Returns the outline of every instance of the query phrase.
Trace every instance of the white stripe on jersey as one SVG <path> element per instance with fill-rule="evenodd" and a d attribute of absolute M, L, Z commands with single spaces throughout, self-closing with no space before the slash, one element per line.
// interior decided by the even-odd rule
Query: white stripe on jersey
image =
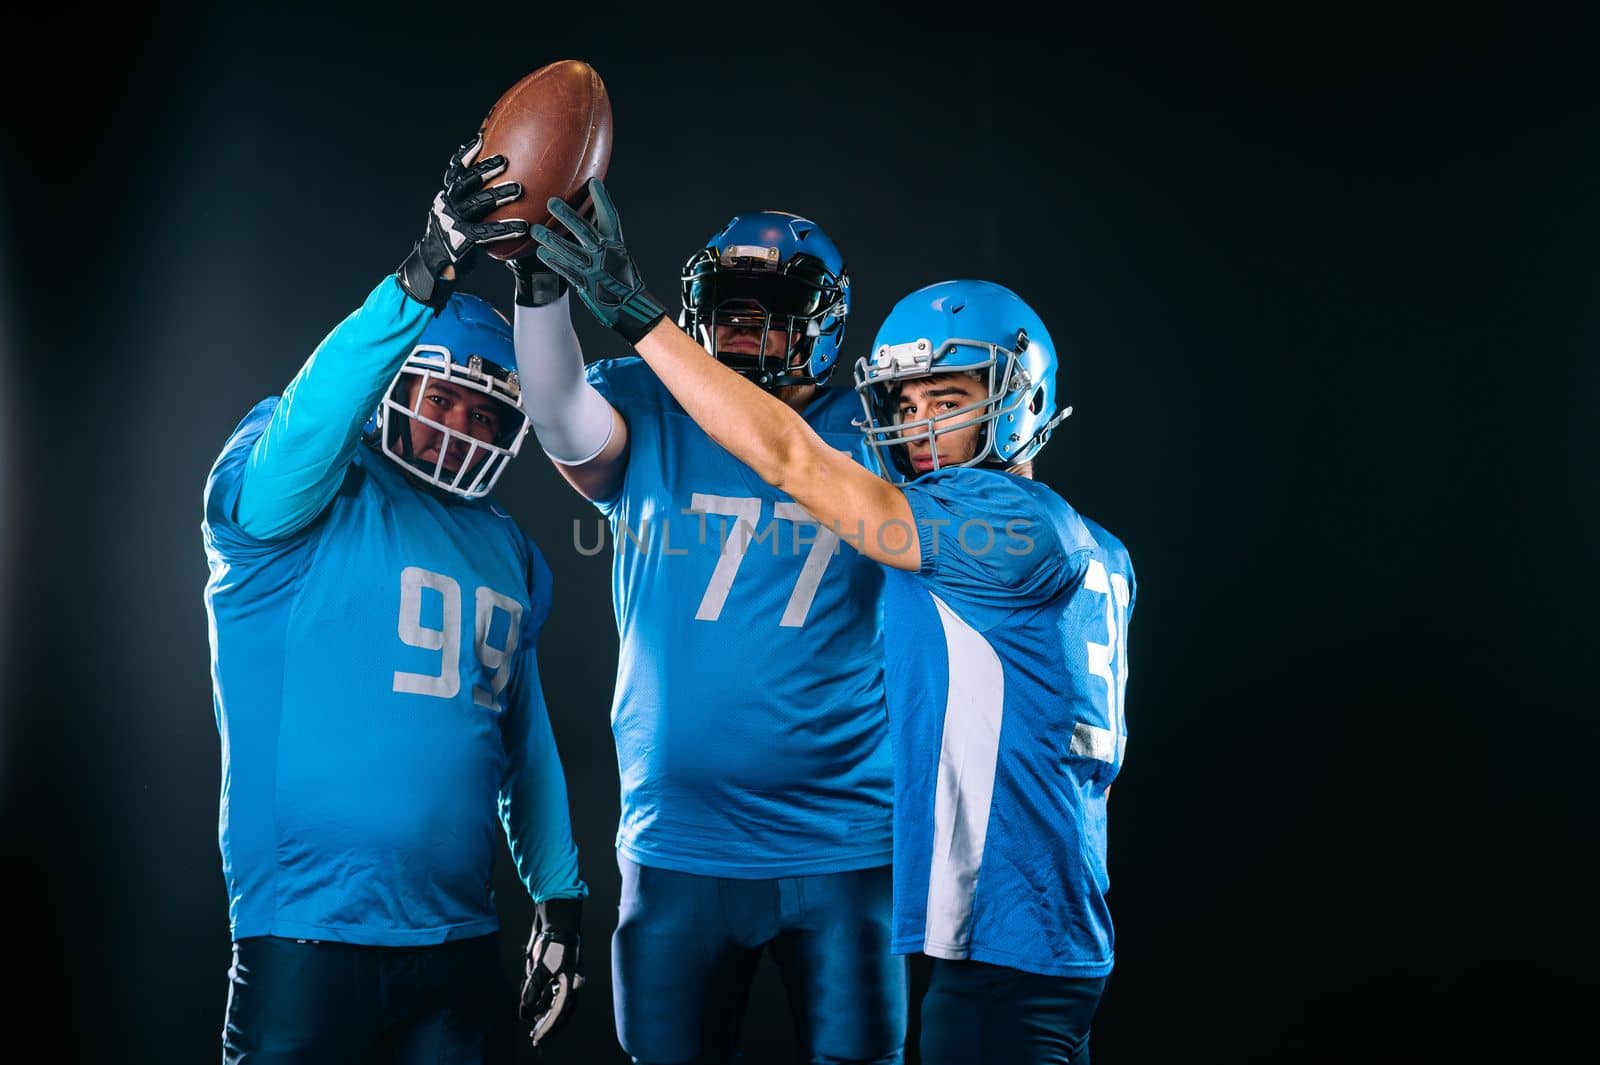
<path fill-rule="evenodd" d="M 1116 755 L 1115 744 L 1111 730 L 1081 722 L 1076 722 L 1070 744 L 1070 753 L 1077 756 L 1090 758 L 1115 765 Z M 1090 648 L 1097 646 L 1091 643 Z"/>
<path fill-rule="evenodd" d="M 991 645 L 935 595 L 931 595 L 942 624 L 948 659 L 948 685 L 935 800 L 935 822 L 927 904 L 924 952 L 932 957 L 966 959 L 970 943 L 973 903 L 985 845 L 994 783 L 1004 695 L 1004 677 L 1000 660 Z"/>

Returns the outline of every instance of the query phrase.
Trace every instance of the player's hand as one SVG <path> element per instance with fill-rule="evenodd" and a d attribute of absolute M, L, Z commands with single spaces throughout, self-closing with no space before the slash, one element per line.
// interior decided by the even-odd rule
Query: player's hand
<path fill-rule="evenodd" d="M 552 271 L 534 255 L 506 260 L 506 265 L 515 279 L 515 304 L 528 307 L 541 307 L 556 302 L 568 289 L 568 282 L 558 274 Z"/>
<path fill-rule="evenodd" d="M 532 307 L 546 306 L 559 300 L 569 289 L 568 282 L 560 275 L 554 272 L 534 254 L 506 260 L 505 264 L 515 279 L 515 301 L 518 305 Z M 586 198 L 579 210 L 580 215 L 592 225 L 594 212 L 593 199 Z"/>
<path fill-rule="evenodd" d="M 535 921 L 526 956 L 525 979 L 521 990 L 520 1017 L 530 1026 L 530 1039 L 537 1046 L 570 1017 L 578 993 L 585 984 L 581 971 L 581 899 L 560 898 L 547 900 L 537 905 Z"/>
<path fill-rule="evenodd" d="M 486 188 L 486 182 L 506 170 L 506 158 L 499 155 L 475 162 L 482 140 L 479 134 L 455 152 L 446 171 L 443 189 L 433 198 L 424 233 L 397 271 L 399 283 L 411 297 L 438 310 L 444 306 L 459 275 L 469 268 L 478 245 L 526 237 L 528 230 L 527 223 L 517 220 L 481 222 L 484 215 L 522 195 L 520 183 L 506 182 Z"/>
<path fill-rule="evenodd" d="M 665 314 L 664 308 L 646 289 L 640 273 L 624 243 L 618 215 L 600 179 L 590 179 L 589 188 L 595 218 L 592 224 L 559 197 L 548 200 L 549 213 L 572 233 L 574 240 L 558 236 L 546 226 L 536 224 L 530 233 L 540 245 L 536 256 L 573 286 L 576 293 L 602 323 L 617 332 L 631 344 L 637 343 Z"/>

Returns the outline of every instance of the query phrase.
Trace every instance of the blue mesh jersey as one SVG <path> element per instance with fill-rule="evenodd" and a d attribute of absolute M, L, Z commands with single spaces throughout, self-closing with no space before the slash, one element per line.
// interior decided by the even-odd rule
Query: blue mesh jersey
<path fill-rule="evenodd" d="M 882 679 L 881 608 L 882 571 L 710 439 L 681 408 L 642 360 L 632 357 L 590 364 L 587 378 L 628 421 L 630 441 L 626 471 L 613 497 L 597 502 L 611 526 L 614 550 L 612 591 L 621 644 L 612 719 L 621 779 L 620 853 L 639 864 L 708 876 L 762 878 L 813 875 L 888 864 L 891 856 L 891 772 Z M 870 464 L 862 434 L 851 422 L 861 409 L 853 392 L 823 389 L 803 413 L 807 422 L 834 447 Z"/>
<path fill-rule="evenodd" d="M 1111 972 L 1114 934 L 1106 903 L 1106 792 L 1121 764 L 1126 733 L 1122 709 L 1126 677 L 1125 633 L 1134 598 L 1134 577 L 1128 554 L 1117 539 L 1077 513 L 1050 488 L 1011 474 L 973 467 L 933 472 L 903 486 L 917 524 L 923 560 L 920 572 L 890 571 L 885 593 L 889 709 L 895 749 L 894 951 L 951 959 L 970 959 L 1051 976 L 1094 977 Z"/>
<path fill-rule="evenodd" d="M 424 945 L 493 932 L 498 927 L 490 884 L 500 815 L 520 874 L 534 898 L 584 894 L 570 832 L 566 793 L 541 690 L 534 647 L 550 606 L 551 574 L 536 547 L 493 502 L 446 501 L 413 485 L 395 463 L 359 444 L 331 503 L 299 533 L 271 541 L 253 538 L 235 521 L 235 504 L 252 449 L 280 401 L 274 396 L 256 406 L 229 438 L 207 481 L 203 533 L 212 574 L 206 592 L 223 763 L 220 838 L 234 939 L 265 934 L 387 946 Z"/>

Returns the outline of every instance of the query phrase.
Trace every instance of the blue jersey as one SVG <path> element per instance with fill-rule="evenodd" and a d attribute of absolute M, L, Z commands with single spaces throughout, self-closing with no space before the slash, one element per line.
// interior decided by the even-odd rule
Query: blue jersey
<path fill-rule="evenodd" d="M 1126 675 L 1125 633 L 1134 597 L 1134 575 L 1127 552 L 1113 536 L 1078 514 L 1049 487 L 999 471 L 960 468 L 934 472 L 903 486 L 917 524 L 922 553 L 920 572 L 890 571 L 885 594 L 889 705 L 895 748 L 894 950 L 981 961 L 1051 976 L 1094 977 L 1111 972 L 1114 934 L 1106 903 L 1106 792 L 1121 764 L 1126 731 L 1122 711 Z"/>
<path fill-rule="evenodd" d="M 333 496 L 308 523 L 267 539 L 248 533 L 237 516 L 240 493 L 264 432 L 276 424 L 297 444 L 303 439 L 275 396 L 257 405 L 229 438 L 207 481 L 203 534 L 212 576 L 206 588 L 216 712 L 222 745 L 220 838 L 233 938 L 266 935 L 391 946 L 431 944 L 493 932 L 497 926 L 491 885 L 498 819 L 504 826 L 519 873 L 534 898 L 584 895 L 570 832 L 564 781 L 543 700 L 534 648 L 550 606 L 550 572 L 535 546 L 494 502 L 444 499 L 413 484 L 398 466 L 363 444 L 338 457 L 344 473 L 328 486 Z M 411 345 L 394 324 L 402 296 L 391 283 L 327 340 L 285 395 L 323 412 L 330 390 L 346 389 L 362 403 L 374 389 L 364 377 L 393 373 Z M 297 454 L 268 472 L 314 467 L 313 482 L 327 465 Z M 318 445 L 332 455 L 342 444 L 339 430 Z M 391 359 L 368 357 L 400 342 Z"/>
<path fill-rule="evenodd" d="M 625 473 L 611 498 L 598 501 L 614 541 L 613 590 L 621 650 L 612 718 L 621 779 L 620 852 L 638 864 L 709 876 L 760 878 L 821 874 L 887 864 L 891 856 L 891 779 L 882 678 L 880 605 L 883 572 L 714 442 L 693 422 L 640 359 L 628 358 L 590 364 L 588 379 L 627 420 L 631 440 Z M 861 433 L 851 423 L 861 408 L 852 392 L 822 389 L 803 416 L 832 445 L 870 464 Z"/>

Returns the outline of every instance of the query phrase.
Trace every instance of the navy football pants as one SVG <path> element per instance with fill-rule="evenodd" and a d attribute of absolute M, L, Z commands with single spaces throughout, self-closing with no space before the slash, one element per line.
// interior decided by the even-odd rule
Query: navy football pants
<path fill-rule="evenodd" d="M 378 947 L 266 937 L 250 937 L 235 942 L 223 1043 L 223 1065 L 379 1065 L 473 1065 L 510 1060 L 517 1036 L 516 1003 L 503 980 L 497 935 L 492 935 L 418 948 Z"/>
<path fill-rule="evenodd" d="M 923 1065 L 1090 1065 L 1089 1029 L 1107 979 L 1044 976 L 979 962 L 932 959 L 929 987 L 921 1003 L 920 1054 Z"/>
<path fill-rule="evenodd" d="M 906 959 L 889 953 L 891 877 L 888 867 L 824 875 L 760 880 L 707 877 L 641 866 L 618 855 L 622 876 L 619 924 L 612 941 L 614 1005 L 619 1042 L 639 1065 L 717 1065 L 736 1060 L 741 1020 L 762 948 L 769 946 L 787 991 L 803 1061 L 816 1064 L 863 1063 L 894 1065 L 902 1061 L 907 1009 Z"/>

